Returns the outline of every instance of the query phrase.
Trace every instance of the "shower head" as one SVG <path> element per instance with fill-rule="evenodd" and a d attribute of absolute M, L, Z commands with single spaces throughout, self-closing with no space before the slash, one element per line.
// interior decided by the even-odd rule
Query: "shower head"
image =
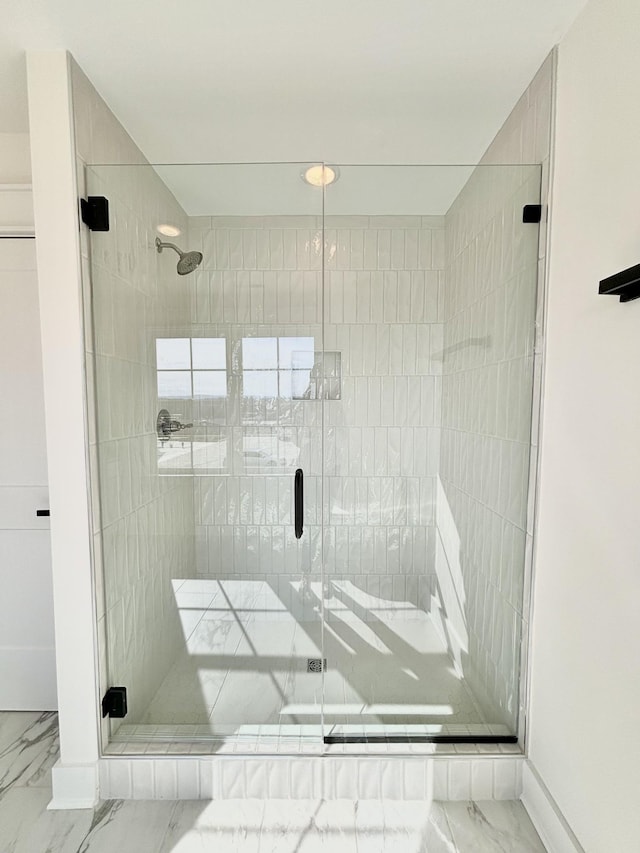
<path fill-rule="evenodd" d="M 203 259 L 203 255 L 199 252 L 195 251 L 189 251 L 191 252 L 182 253 L 177 265 L 177 271 L 179 275 L 185 275 L 191 273 L 199 266 Z"/>
<path fill-rule="evenodd" d="M 163 242 L 157 237 L 155 243 L 158 253 L 162 252 L 164 248 L 172 248 L 179 256 L 179 260 L 177 264 L 177 271 L 179 275 L 185 275 L 191 273 L 199 266 L 203 259 L 202 253 L 196 251 L 182 252 L 178 247 L 171 243 L 167 242 Z"/>

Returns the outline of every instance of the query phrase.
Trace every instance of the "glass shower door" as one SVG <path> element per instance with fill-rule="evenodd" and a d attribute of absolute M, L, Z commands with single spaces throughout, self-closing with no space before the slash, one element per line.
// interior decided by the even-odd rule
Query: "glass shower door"
<path fill-rule="evenodd" d="M 369 167 L 340 166 L 337 181 L 325 189 L 325 364 L 336 384 L 324 403 L 325 651 L 324 737 L 326 743 L 467 740 L 515 741 L 518 730 L 520 650 L 524 612 L 525 544 L 536 301 L 538 225 L 523 221 L 523 206 L 539 203 L 540 169 L 536 166 Z"/>
<path fill-rule="evenodd" d="M 87 173 L 88 193 L 109 198 L 111 229 L 91 234 L 90 255 L 96 377 L 96 441 L 93 470 L 101 486 L 96 541 L 103 553 L 105 654 L 103 685 L 127 687 L 128 716 L 110 721 L 112 740 L 229 741 L 299 744 L 301 738 L 321 745 L 322 577 L 322 263 L 322 191 L 301 181 L 301 165 L 90 166 Z"/>

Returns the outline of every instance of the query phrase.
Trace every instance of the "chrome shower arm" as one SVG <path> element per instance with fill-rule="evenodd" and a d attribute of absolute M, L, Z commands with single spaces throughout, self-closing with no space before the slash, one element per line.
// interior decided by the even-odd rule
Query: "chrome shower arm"
<path fill-rule="evenodd" d="M 162 253 L 163 248 L 170 248 L 174 250 L 182 258 L 183 253 L 175 244 L 168 242 L 164 242 L 159 239 L 161 238 L 156 238 L 155 243 L 158 253 Z"/>

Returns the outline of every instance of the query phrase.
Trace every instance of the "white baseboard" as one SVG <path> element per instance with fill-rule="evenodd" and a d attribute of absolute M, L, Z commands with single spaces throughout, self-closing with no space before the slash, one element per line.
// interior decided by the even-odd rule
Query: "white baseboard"
<path fill-rule="evenodd" d="M 64 765 L 58 761 L 52 770 L 52 779 L 53 797 L 47 808 L 51 810 L 76 809 L 92 809 L 98 802 L 98 768 L 97 763 L 86 765 Z"/>
<path fill-rule="evenodd" d="M 550 853 L 585 853 L 584 849 L 580 844 L 553 798 L 532 764 L 527 760 L 524 764 L 522 771 L 522 783 L 523 787 L 521 799 L 541 839 Z"/>

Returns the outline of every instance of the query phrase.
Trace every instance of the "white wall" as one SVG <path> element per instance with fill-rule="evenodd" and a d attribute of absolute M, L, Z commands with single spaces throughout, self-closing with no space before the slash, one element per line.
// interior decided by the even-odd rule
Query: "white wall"
<path fill-rule="evenodd" d="M 33 219 L 29 138 L 27 133 L 0 133 L 0 393 L 5 411 L 2 442 L 4 450 L 0 455 L 0 709 L 55 709 L 57 704 L 56 690 L 49 518 L 36 516 L 36 509 L 49 509 L 36 260 L 34 239 L 11 239 L 7 235 L 33 233 Z"/>
<path fill-rule="evenodd" d="M 30 144 L 28 133 L 0 133 L 0 182 L 7 183 L 29 183 L 31 179 Z"/>
<path fill-rule="evenodd" d="M 50 549 L 49 518 L 36 516 L 37 509 L 49 509 L 37 279 L 34 240 L 0 238 L 0 396 L 3 401 L 3 450 L 0 454 L 0 710 L 51 710 L 57 707 L 53 626 L 53 604 Z"/>
<path fill-rule="evenodd" d="M 640 221 L 638 199 L 640 180 L 640 64 L 638 60 L 640 6 L 636 0 L 592 0 L 559 46 L 556 153 L 553 189 L 546 361 L 534 598 L 530 759 L 588 853 L 637 852 L 640 836 L 638 796 L 640 789 L 640 451 L 640 301 L 621 305 L 615 297 L 597 295 L 599 279 L 640 262 Z"/>

